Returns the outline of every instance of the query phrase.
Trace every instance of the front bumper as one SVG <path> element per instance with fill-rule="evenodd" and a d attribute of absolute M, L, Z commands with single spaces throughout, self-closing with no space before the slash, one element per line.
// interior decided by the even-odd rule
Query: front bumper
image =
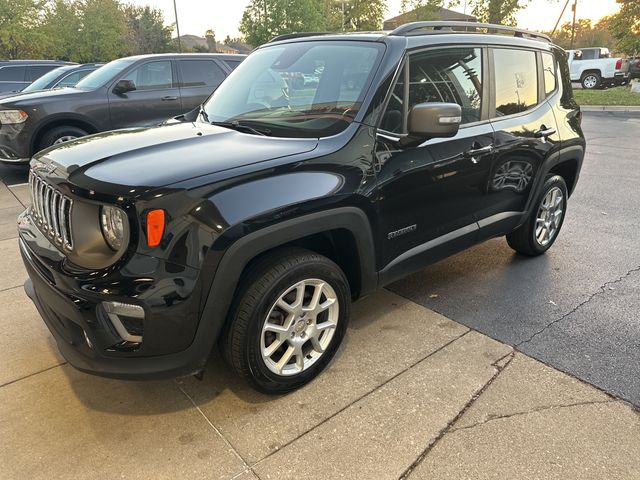
<path fill-rule="evenodd" d="M 0 125 L 0 162 L 19 164 L 28 164 L 30 160 L 31 154 L 30 148 L 31 142 L 31 135 L 29 126 L 24 124 L 14 124 Z"/>
<path fill-rule="evenodd" d="M 194 373 L 201 370 L 209 357 L 215 338 L 209 336 L 199 320 L 200 293 L 197 280 L 198 272 L 186 267 L 177 267 L 149 257 L 135 259 L 123 267 L 124 274 L 113 272 L 104 276 L 104 280 L 91 279 L 83 280 L 60 271 L 61 261 L 54 246 L 48 243 L 47 238 L 32 231 L 27 214 L 23 214 L 19 221 L 20 249 L 29 278 L 25 284 L 25 291 L 32 300 L 55 339 L 61 353 L 71 365 L 82 371 L 102 376 L 126 379 L 147 379 L 170 378 Z M 143 340 L 138 349 L 125 351 L 113 349 L 115 332 L 107 317 L 101 314 L 102 302 L 111 300 L 142 305 L 145 313 Z M 182 285 L 180 291 L 170 286 Z M 139 280 L 145 278 L 144 286 Z M 140 268 L 146 269 L 143 275 Z"/>

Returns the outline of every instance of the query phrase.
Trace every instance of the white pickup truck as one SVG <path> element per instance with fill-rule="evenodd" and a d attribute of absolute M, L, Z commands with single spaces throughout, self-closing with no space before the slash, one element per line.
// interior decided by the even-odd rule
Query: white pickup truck
<path fill-rule="evenodd" d="M 567 50 L 570 72 L 570 77 L 573 82 L 580 82 L 585 89 L 593 89 L 602 86 L 626 84 L 629 80 L 629 60 L 621 58 L 612 58 L 608 49 L 597 47 L 595 48 L 586 48 L 578 50 Z"/>

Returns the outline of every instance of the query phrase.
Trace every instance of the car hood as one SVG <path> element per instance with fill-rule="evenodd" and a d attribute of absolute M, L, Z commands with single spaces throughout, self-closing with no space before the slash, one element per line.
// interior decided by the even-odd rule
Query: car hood
<path fill-rule="evenodd" d="M 71 183 L 89 188 L 99 188 L 99 184 L 107 183 L 117 187 L 109 190 L 137 189 L 141 187 L 156 188 L 237 167 L 312 151 L 318 146 L 318 139 L 302 139 L 280 138 L 248 134 L 203 123 L 172 123 L 149 128 L 138 128 L 105 132 L 85 137 L 48 149 L 36 155 L 35 159 L 49 165 L 39 166 L 49 171 L 55 169 L 58 173 L 68 177 Z"/>
<path fill-rule="evenodd" d="M 69 95 L 74 95 L 86 93 L 88 91 L 70 87 L 65 88 L 48 90 L 42 90 L 31 92 L 14 92 L 0 98 L 0 106 L 11 105 L 20 105 L 34 101 L 40 102 L 50 100 L 62 100 L 68 98 Z"/>

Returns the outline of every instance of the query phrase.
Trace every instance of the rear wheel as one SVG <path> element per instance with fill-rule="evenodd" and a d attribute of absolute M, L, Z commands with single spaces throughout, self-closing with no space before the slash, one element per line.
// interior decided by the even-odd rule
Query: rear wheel
<path fill-rule="evenodd" d="M 350 312 L 350 297 L 347 279 L 339 267 L 326 257 L 301 249 L 287 249 L 264 257 L 249 269 L 243 280 L 222 340 L 223 353 L 234 370 L 249 381 L 256 389 L 269 393 L 282 393 L 298 388 L 310 381 L 324 369 L 335 353 L 344 335 Z"/>
<path fill-rule="evenodd" d="M 536 256 L 544 253 L 553 245 L 561 229 L 565 216 L 568 194 L 566 184 L 563 178 L 557 174 L 547 178 L 541 192 L 536 201 L 529 217 L 525 223 L 515 231 L 506 236 L 509 246 L 519 253 L 530 256 Z"/>
<path fill-rule="evenodd" d="M 39 150 L 42 150 L 51 146 L 60 144 L 88 135 L 86 131 L 74 126 L 59 126 L 53 128 L 44 134 L 39 144 Z"/>
<path fill-rule="evenodd" d="M 596 72 L 589 72 L 584 74 L 581 80 L 582 87 L 585 89 L 593 89 L 598 88 L 601 84 L 601 76 Z"/>

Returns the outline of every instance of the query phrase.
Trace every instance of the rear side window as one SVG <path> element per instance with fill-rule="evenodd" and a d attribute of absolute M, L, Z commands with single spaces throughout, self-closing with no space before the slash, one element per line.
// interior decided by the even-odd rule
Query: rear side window
<path fill-rule="evenodd" d="M 545 91 L 546 97 L 549 97 L 555 90 L 557 86 L 557 70 L 554 58 L 552 54 L 546 53 L 542 53 L 543 69 L 544 73 L 544 77 Z"/>
<path fill-rule="evenodd" d="M 0 68 L 0 81 L 24 82 L 25 76 L 26 66 L 8 66 Z"/>
<path fill-rule="evenodd" d="M 409 109 L 419 103 L 438 102 L 458 103 L 462 108 L 462 123 L 472 123 L 481 120 L 482 86 L 482 57 L 481 49 L 475 48 L 445 48 L 418 53 L 409 57 Z"/>
<path fill-rule="evenodd" d="M 225 78 L 225 73 L 214 61 L 208 60 L 182 60 L 178 62 L 181 74 L 181 86 L 186 87 L 217 87 Z"/>
<path fill-rule="evenodd" d="M 58 65 L 39 65 L 37 66 L 28 66 L 26 74 L 26 80 L 31 82 L 41 77 L 41 76 L 58 67 Z"/>
<path fill-rule="evenodd" d="M 538 104 L 538 88 L 536 54 L 532 51 L 503 49 L 495 49 L 493 53 L 495 69 L 496 111 L 497 116 L 509 115 L 525 111 Z"/>

